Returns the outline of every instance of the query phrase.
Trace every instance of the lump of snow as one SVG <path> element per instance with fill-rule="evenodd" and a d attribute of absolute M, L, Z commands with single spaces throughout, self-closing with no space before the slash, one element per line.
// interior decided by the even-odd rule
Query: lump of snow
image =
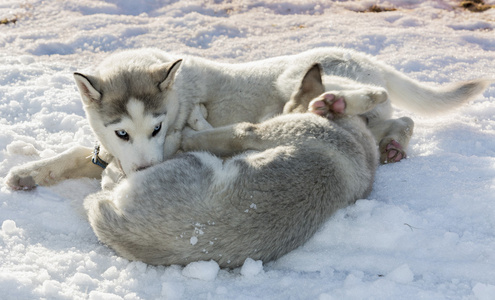
<path fill-rule="evenodd" d="M 490 284 L 486 284 L 478 283 L 472 289 L 474 294 L 478 300 L 489 300 L 494 299 L 495 295 L 495 286 Z"/>
<path fill-rule="evenodd" d="M 19 58 L 19 60 L 22 64 L 27 65 L 31 64 L 35 62 L 35 58 L 34 60 L 33 56 L 27 55 L 21 55 Z"/>
<path fill-rule="evenodd" d="M 198 279 L 206 281 L 213 281 L 216 277 L 220 269 L 218 264 L 214 261 L 201 261 L 197 262 L 193 262 L 189 264 L 183 269 L 182 274 L 184 276 L 190 278 Z"/>
<path fill-rule="evenodd" d="M 96 279 L 90 278 L 92 277 L 87 274 L 83 273 L 77 273 L 73 276 L 72 281 L 73 283 L 81 287 L 83 287 L 90 288 L 90 287 L 94 288 L 98 286 L 98 282 Z"/>
<path fill-rule="evenodd" d="M 256 261 L 250 258 L 247 258 L 244 263 L 241 269 L 241 274 L 246 277 L 252 277 L 260 273 L 263 269 L 263 264 L 261 260 Z"/>
<path fill-rule="evenodd" d="M 7 153 L 13 155 L 13 154 L 28 155 L 36 155 L 40 154 L 38 152 L 32 144 L 27 143 L 23 141 L 13 141 L 13 142 L 6 146 Z"/>
<path fill-rule="evenodd" d="M 412 282 L 414 278 L 414 275 L 407 264 L 404 264 L 395 269 L 386 276 L 389 279 L 395 282 L 404 284 Z"/>
<path fill-rule="evenodd" d="M 198 243 L 198 238 L 194 236 L 190 238 L 190 241 L 191 245 L 196 245 L 197 241 Z"/>
<path fill-rule="evenodd" d="M 102 277 L 108 280 L 113 280 L 118 278 L 119 276 L 119 272 L 115 266 L 112 266 L 106 270 L 102 275 Z"/>
<path fill-rule="evenodd" d="M 55 280 L 45 280 L 42 285 L 41 290 L 41 291 L 44 296 L 51 297 L 55 298 L 60 296 L 59 294 L 62 288 L 61 283 Z"/>
<path fill-rule="evenodd" d="M 1 228 L 4 233 L 10 235 L 17 233 L 18 229 L 16 225 L 15 221 L 11 220 L 6 220 L 2 223 L 2 227 Z"/>

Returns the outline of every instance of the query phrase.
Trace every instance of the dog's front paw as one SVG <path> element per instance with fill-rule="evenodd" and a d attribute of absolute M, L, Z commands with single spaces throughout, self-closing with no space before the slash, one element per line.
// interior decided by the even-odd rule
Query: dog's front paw
<path fill-rule="evenodd" d="M 12 168 L 5 179 L 5 183 L 11 188 L 15 190 L 30 190 L 34 188 L 38 185 L 42 185 L 43 186 L 55 184 L 62 179 L 61 169 L 49 164 L 49 160 L 41 160 L 27 163 L 23 165 Z"/>
<path fill-rule="evenodd" d="M 34 178 L 30 175 L 24 175 L 16 172 L 16 169 L 12 169 L 8 174 L 5 179 L 5 182 L 11 189 L 16 190 L 29 190 L 34 189 L 37 185 Z"/>
<path fill-rule="evenodd" d="M 311 101 L 308 108 L 308 111 L 329 119 L 333 119 L 336 117 L 343 116 L 345 112 L 346 107 L 346 103 L 343 97 L 339 97 L 332 93 L 326 93 Z"/>

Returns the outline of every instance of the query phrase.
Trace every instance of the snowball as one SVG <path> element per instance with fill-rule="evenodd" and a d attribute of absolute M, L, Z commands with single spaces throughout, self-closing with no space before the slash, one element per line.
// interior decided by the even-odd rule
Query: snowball
<path fill-rule="evenodd" d="M 9 235 L 14 234 L 18 231 L 18 229 L 16 225 L 15 221 L 11 220 L 5 220 L 2 224 L 2 230 L 4 233 Z"/>
<path fill-rule="evenodd" d="M 243 276 L 250 277 L 254 276 L 262 272 L 263 268 L 263 264 L 261 260 L 255 261 L 251 258 L 247 258 L 244 263 L 241 269 L 241 273 Z"/>
<path fill-rule="evenodd" d="M 189 264 L 183 269 L 182 274 L 185 277 L 198 279 L 206 281 L 211 281 L 215 279 L 220 269 L 218 264 L 214 261 L 200 261 L 198 262 L 193 262 Z"/>
<path fill-rule="evenodd" d="M 190 241 L 191 245 L 195 245 L 198 241 L 198 238 L 194 236 L 190 238 Z"/>
<path fill-rule="evenodd" d="M 398 283 L 403 283 L 403 284 L 412 282 L 414 278 L 414 275 L 407 264 L 404 264 L 395 269 L 386 276 L 389 279 Z"/>

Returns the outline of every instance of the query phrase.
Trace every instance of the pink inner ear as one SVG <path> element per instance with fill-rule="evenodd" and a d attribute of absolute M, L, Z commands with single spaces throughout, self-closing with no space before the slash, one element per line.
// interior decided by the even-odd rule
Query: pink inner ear
<path fill-rule="evenodd" d="M 81 92 L 89 98 L 93 100 L 96 100 L 92 98 L 89 90 L 86 85 L 82 84 L 81 87 L 82 91 Z"/>

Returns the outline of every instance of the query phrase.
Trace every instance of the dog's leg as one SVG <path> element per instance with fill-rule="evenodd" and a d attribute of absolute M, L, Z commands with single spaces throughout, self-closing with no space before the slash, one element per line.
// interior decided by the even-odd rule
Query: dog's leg
<path fill-rule="evenodd" d="M 203 150 L 208 151 L 218 156 L 227 157 L 249 149 L 246 141 L 254 139 L 254 130 L 257 125 L 249 123 L 239 123 L 237 124 L 200 131 L 195 131 L 189 128 L 184 129 L 182 139 L 182 149 L 185 151 L 192 151 Z"/>
<path fill-rule="evenodd" d="M 370 122 L 368 126 L 379 146 L 380 157 L 380 161 L 382 164 L 398 162 L 406 157 L 406 153 L 405 150 L 413 133 L 414 123 L 411 119 L 407 117 L 397 119 L 381 120 Z"/>
<path fill-rule="evenodd" d="M 62 153 L 54 157 L 38 161 L 31 162 L 11 169 L 5 179 L 6 184 L 15 190 L 29 190 L 34 188 L 38 185 L 51 185 L 65 179 L 85 177 L 96 178 L 100 178 L 103 170 L 101 167 L 96 165 L 91 162 L 91 158 L 93 153 L 93 149 L 81 146 L 77 146 Z"/>

